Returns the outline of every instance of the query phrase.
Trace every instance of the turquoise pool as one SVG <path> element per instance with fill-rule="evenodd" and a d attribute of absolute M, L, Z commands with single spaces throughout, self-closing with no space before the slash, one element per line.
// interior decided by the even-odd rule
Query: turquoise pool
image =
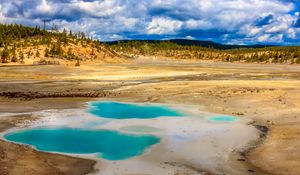
<path fill-rule="evenodd" d="M 238 118 L 231 116 L 216 116 L 212 117 L 209 117 L 208 120 L 216 122 L 233 122 L 238 120 Z"/>
<path fill-rule="evenodd" d="M 7 140 L 19 143 L 31 145 L 37 149 L 43 151 L 56 152 L 78 154 L 88 154 L 97 153 L 99 157 L 110 160 L 120 160 L 125 159 L 139 155 L 143 153 L 148 148 L 160 142 L 160 138 L 150 135 L 133 135 L 121 133 L 116 131 L 108 130 L 86 130 L 82 129 L 62 128 L 36 128 L 15 132 L 9 133 L 4 136 Z"/>
<path fill-rule="evenodd" d="M 135 118 L 142 119 L 146 119 L 162 117 L 177 117 L 184 116 L 180 112 L 162 105 L 135 104 L 114 102 L 92 102 L 87 110 L 90 113 L 101 118 L 97 118 L 89 116 L 94 120 L 83 123 L 76 128 L 64 127 L 46 127 L 48 126 L 12 132 L 4 135 L 4 138 L 10 141 L 30 145 L 41 151 L 76 154 L 95 154 L 95 156 L 110 160 L 122 160 L 141 155 L 150 147 L 160 142 L 160 138 L 149 134 L 161 131 L 161 129 L 159 128 L 147 126 L 147 124 L 139 124 L 124 126 L 119 129 L 122 131 L 101 129 L 107 124 L 114 122 L 123 122 L 122 119 L 131 119 Z M 231 116 L 214 116 L 206 118 L 210 121 L 217 122 L 233 122 L 238 120 L 238 118 Z M 138 122 L 147 122 L 147 120 L 142 120 Z M 127 134 L 131 132 L 140 134 Z M 118 121 L 111 119 L 117 119 Z M 61 124 L 60 120 L 58 124 Z"/>
<path fill-rule="evenodd" d="M 93 114 L 100 117 L 118 119 L 126 119 L 139 118 L 143 119 L 156 118 L 165 116 L 169 116 L 174 117 L 183 116 L 182 114 L 177 111 L 170 108 L 164 106 L 154 105 L 143 105 L 133 104 L 114 102 L 94 102 L 90 103 L 89 113 Z"/>

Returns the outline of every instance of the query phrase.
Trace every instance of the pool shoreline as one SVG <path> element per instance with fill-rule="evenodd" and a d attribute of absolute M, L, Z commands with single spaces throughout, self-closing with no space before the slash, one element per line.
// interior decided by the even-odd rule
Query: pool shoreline
<path fill-rule="evenodd" d="M 150 153 L 153 149 L 154 151 L 154 148 L 147 149 L 147 152 L 144 153 L 146 154 L 141 157 L 149 157 L 149 151 Z M 100 162 L 101 162 L 100 164 L 102 163 L 102 164 L 106 164 L 104 160 L 104 163 L 102 159 Z M 74 155 L 65 154 L 67 155 L 65 156 L 71 156 L 73 157 Z M 95 159 L 98 163 L 96 164 L 98 165 L 99 163 L 99 160 Z M 3 139 L 2 137 L 3 133 L 1 133 L 1 137 L 2 141 Z M 92 157 L 87 157 L 89 156 L 83 158 L 87 158 L 89 159 Z M 95 166 L 95 169 L 99 169 L 99 166 L 98 166 L 96 168 Z M 82 158 L 82 157 L 80 154 L 78 157 Z M 207 113 L 209 112 L 205 112 L 201 111 L 203 113 Z M 171 106 L 173 105 L 168 105 L 167 103 L 167 106 Z M 83 107 L 86 107 L 84 104 Z M 157 147 L 155 144 L 154 147 Z M 6 130 L 5 134 L 7 132 Z M 76 154 L 75 157 L 77 157 Z M 166 105 L 165 103 L 164 105 Z M 187 106 L 189 106 L 188 104 Z M 210 114 L 212 114 L 211 112 Z M 248 149 L 250 149 L 249 147 Z M 55 152 L 54 154 L 56 154 Z M 61 154 L 60 152 L 59 154 Z M 63 155 L 65 155 L 64 153 Z M 248 124 L 248 121 L 247 122 Z M 101 165 L 102 166 L 104 165 Z"/>

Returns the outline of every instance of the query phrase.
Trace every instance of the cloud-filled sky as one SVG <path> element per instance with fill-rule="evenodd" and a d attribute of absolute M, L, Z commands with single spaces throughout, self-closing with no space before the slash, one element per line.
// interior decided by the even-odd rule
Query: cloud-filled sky
<path fill-rule="evenodd" d="M 107 41 L 109 40 L 132 39 L 161 39 L 182 38 L 204 40 L 211 40 L 217 42 L 231 44 L 269 44 L 300 45 L 300 0 L 0 0 L 0 23 L 18 23 L 33 26 L 38 25 L 42 26 L 42 19 L 48 19 L 48 29 L 54 23 L 61 29 L 65 28 L 74 31 L 83 31 L 96 38 Z"/>

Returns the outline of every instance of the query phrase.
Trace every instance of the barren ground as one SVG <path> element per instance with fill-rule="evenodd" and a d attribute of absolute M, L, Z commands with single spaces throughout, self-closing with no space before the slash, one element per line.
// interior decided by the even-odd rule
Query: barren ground
<path fill-rule="evenodd" d="M 234 155 L 228 163 L 236 166 L 236 169 L 248 169 L 250 174 L 295 175 L 300 174 L 300 113 L 300 66 L 292 65 L 217 63 L 205 63 L 172 61 L 137 60 L 135 63 L 128 64 L 84 65 L 78 68 L 67 66 L 12 66 L 0 67 L 0 115 L 9 112 L 27 112 L 45 109 L 60 109 L 78 107 L 92 98 L 104 98 L 135 102 L 151 102 L 199 105 L 199 109 L 206 111 L 234 115 L 241 117 L 248 117 L 255 120 L 254 124 L 267 126 L 269 131 L 265 140 L 254 149 L 244 155 Z M 84 174 L 91 170 L 94 161 L 38 152 L 26 147 L 0 141 L 0 174 L 21 174 L 26 171 L 30 174 Z M 11 128 L 20 122 L 35 119 L 28 116 L 19 116 L 14 118 L 0 117 L 0 127 L 1 131 Z"/>

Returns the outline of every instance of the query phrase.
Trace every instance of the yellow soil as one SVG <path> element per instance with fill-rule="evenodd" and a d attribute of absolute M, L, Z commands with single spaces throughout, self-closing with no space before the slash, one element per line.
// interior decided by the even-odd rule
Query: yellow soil
<path fill-rule="evenodd" d="M 243 167 L 248 168 L 254 166 L 264 174 L 285 175 L 295 175 L 300 174 L 300 99 L 300 66 L 290 65 L 214 63 L 180 62 L 172 62 L 167 60 L 160 62 L 150 60 L 127 64 L 93 64 L 83 65 L 78 68 L 66 66 L 1 67 L 0 79 L 5 82 L 0 83 L 0 91 L 37 91 L 78 91 L 82 92 L 97 91 L 103 88 L 109 92 L 113 92 L 119 95 L 107 95 L 108 99 L 137 102 L 152 102 L 186 104 L 198 105 L 199 109 L 242 117 L 248 117 L 256 120 L 256 124 L 261 124 L 269 127 L 270 131 L 264 143 L 247 154 L 247 162 L 239 162 L 237 169 Z M 2 106 L 16 103 L 37 103 L 41 99 L 30 102 L 23 102 L 16 99 L 9 99 L 1 98 L 0 110 L 4 112 L 7 108 Z M 52 108 L 44 100 L 45 108 Z"/>

